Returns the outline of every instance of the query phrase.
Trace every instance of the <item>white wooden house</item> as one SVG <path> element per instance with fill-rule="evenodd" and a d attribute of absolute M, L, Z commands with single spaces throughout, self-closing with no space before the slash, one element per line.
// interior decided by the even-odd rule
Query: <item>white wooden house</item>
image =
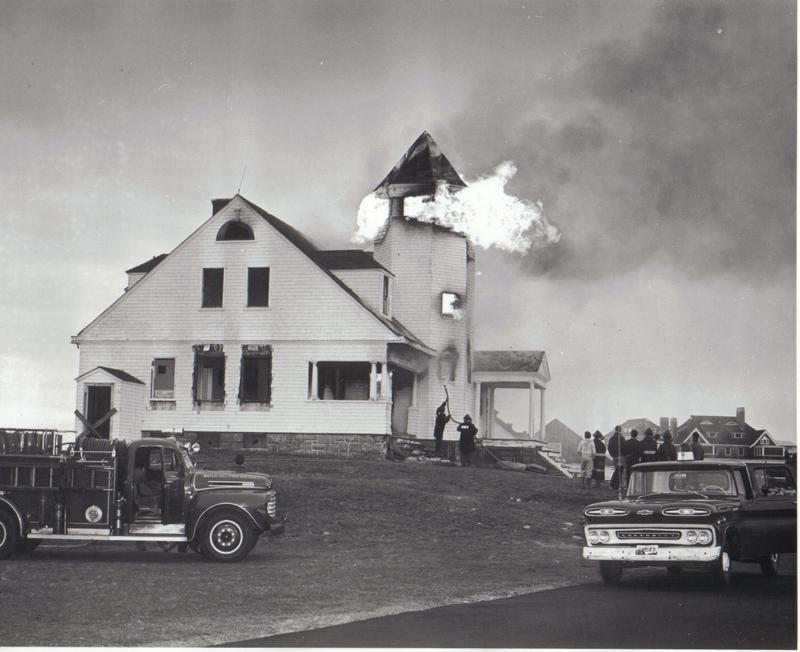
<path fill-rule="evenodd" d="M 289 225 L 243 197 L 212 201 L 212 215 L 172 251 L 127 271 L 130 279 L 123 295 L 71 339 L 79 348 L 76 407 L 93 422 L 115 407 L 103 435 L 131 439 L 150 434 L 193 433 L 206 443 L 305 452 L 356 454 L 379 449 L 382 437 L 393 432 L 427 438 L 431 432 L 435 407 L 443 400 L 443 385 L 447 385 L 454 417 L 481 408 L 471 379 L 474 297 L 474 251 L 465 235 L 403 216 L 402 197 L 430 193 L 437 183 L 464 184 L 427 133 L 420 137 L 377 190 L 389 199 L 393 210 L 375 243 L 374 253 L 360 250 L 323 251 Z"/>

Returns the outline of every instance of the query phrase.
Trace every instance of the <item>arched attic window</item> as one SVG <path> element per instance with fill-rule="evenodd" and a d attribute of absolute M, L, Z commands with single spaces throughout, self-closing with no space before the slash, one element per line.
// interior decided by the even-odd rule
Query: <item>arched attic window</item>
<path fill-rule="evenodd" d="M 216 237 L 216 241 L 243 240 L 254 240 L 254 235 L 251 227 L 240 219 L 234 219 L 225 223 L 219 230 Z"/>

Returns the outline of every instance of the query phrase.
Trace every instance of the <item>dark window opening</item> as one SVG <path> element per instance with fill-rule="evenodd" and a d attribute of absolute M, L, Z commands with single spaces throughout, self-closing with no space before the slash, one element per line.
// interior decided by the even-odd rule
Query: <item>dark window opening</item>
<path fill-rule="evenodd" d="M 152 398 L 170 399 L 174 398 L 175 361 L 173 358 L 165 359 L 162 358 L 153 360 L 152 381 Z"/>
<path fill-rule="evenodd" d="M 269 267 L 257 267 L 255 268 L 248 268 L 248 300 L 247 305 L 251 307 L 269 307 L 269 285 L 270 271 Z"/>
<path fill-rule="evenodd" d="M 389 286 L 390 288 L 388 276 L 383 276 L 383 286 L 382 307 L 382 311 L 384 315 L 389 315 Z"/>
<path fill-rule="evenodd" d="M 370 373 L 371 367 L 369 362 L 318 362 L 318 377 L 317 398 L 324 400 L 369 400 Z"/>
<path fill-rule="evenodd" d="M 268 347 L 258 347 L 253 351 L 244 346 L 242 355 L 239 398 L 242 403 L 269 403 L 271 399 L 271 354 Z"/>
<path fill-rule="evenodd" d="M 234 219 L 224 224 L 219 230 L 216 237 L 217 241 L 240 240 L 254 240 L 254 235 L 250 226 L 244 222 L 238 219 Z"/>
<path fill-rule="evenodd" d="M 224 272 L 224 268 L 203 268 L 203 275 L 202 307 L 222 307 L 223 301 L 223 294 Z"/>
<path fill-rule="evenodd" d="M 199 403 L 206 402 L 223 402 L 225 397 L 225 355 L 220 351 L 200 351 L 196 350 L 195 357 L 193 392 L 194 400 Z"/>

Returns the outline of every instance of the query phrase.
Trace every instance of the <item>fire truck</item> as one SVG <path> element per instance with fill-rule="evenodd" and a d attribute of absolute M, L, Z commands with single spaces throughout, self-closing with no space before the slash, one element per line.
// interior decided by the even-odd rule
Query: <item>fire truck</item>
<path fill-rule="evenodd" d="M 245 558 L 262 534 L 274 535 L 283 534 L 286 518 L 277 512 L 277 495 L 269 475 L 231 471 L 212 471 L 196 468 L 191 455 L 199 450 L 198 444 L 180 443 L 174 438 L 144 438 L 128 442 L 94 438 L 80 438 L 74 443 L 64 443 L 59 433 L 51 432 L 0 432 L 0 560 L 18 552 L 30 552 L 44 541 L 152 542 L 168 549 L 175 545 L 181 551 L 191 549 L 214 561 L 233 562 Z"/>

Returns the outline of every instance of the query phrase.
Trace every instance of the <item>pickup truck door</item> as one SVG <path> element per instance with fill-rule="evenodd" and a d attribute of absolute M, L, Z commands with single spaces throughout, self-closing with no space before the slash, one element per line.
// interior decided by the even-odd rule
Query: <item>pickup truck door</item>
<path fill-rule="evenodd" d="M 185 472 L 179 455 L 173 450 L 169 448 L 161 448 L 162 457 L 163 499 L 162 524 L 182 523 L 184 519 L 184 482 Z"/>
<path fill-rule="evenodd" d="M 754 557 L 775 553 L 787 553 L 794 552 L 796 548 L 796 489 L 794 479 L 787 467 L 776 465 L 766 465 L 749 469 L 754 498 L 742 503 L 742 522 L 740 528 L 744 553 Z"/>

